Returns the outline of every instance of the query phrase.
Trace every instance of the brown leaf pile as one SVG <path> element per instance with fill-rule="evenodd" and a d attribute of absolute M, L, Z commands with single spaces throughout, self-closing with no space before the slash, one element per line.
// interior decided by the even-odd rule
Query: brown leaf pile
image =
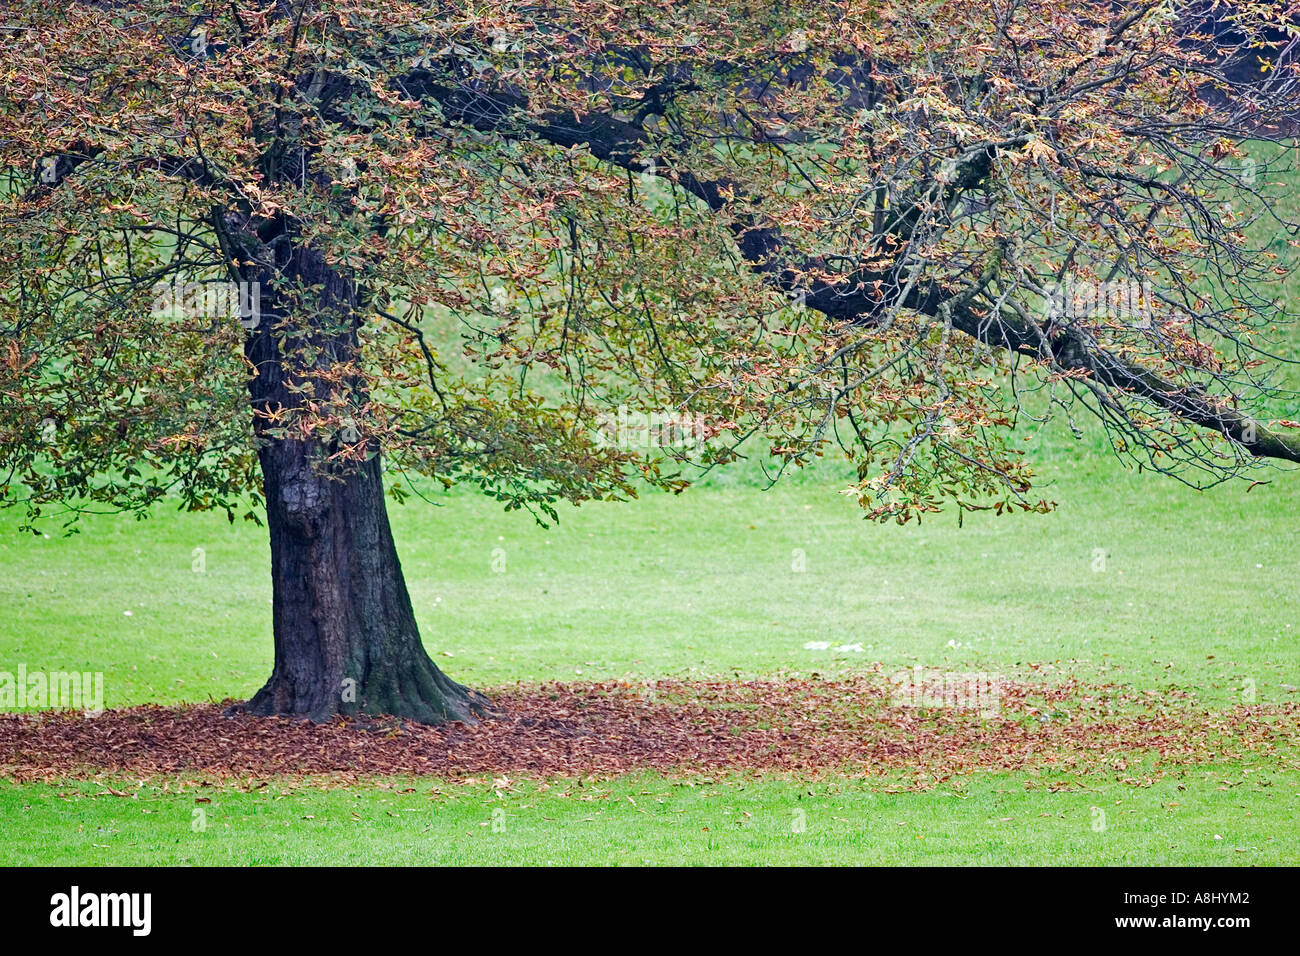
<path fill-rule="evenodd" d="M 290 719 L 224 715 L 226 705 L 146 706 L 92 716 L 52 713 L 0 715 L 0 774 L 21 779 L 106 773 L 141 775 L 195 773 L 223 777 L 313 774 L 466 776 L 501 775 L 537 777 L 607 775 L 647 769 L 672 773 L 789 773 L 805 777 L 902 774 L 933 782 L 984 770 L 1040 770 L 1146 776 L 1171 768 L 1255 755 L 1294 764 L 1300 728 L 1300 705 L 1255 706 L 1210 712 L 1175 690 L 1139 693 L 1113 687 L 1089 687 L 1073 682 L 1053 687 L 1003 683 L 998 714 L 988 717 L 956 708 L 894 707 L 887 685 L 865 676 L 846 680 L 681 682 L 520 685 L 493 695 L 504 716 L 472 727 L 456 723 L 434 728 L 392 721 L 380 731 L 343 720 L 321 726 Z"/>

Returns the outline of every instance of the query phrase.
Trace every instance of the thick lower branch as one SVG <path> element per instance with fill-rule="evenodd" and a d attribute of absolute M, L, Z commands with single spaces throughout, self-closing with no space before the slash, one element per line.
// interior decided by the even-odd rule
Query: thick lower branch
<path fill-rule="evenodd" d="M 954 327 L 987 344 L 1044 360 L 1065 371 L 1084 371 L 1101 385 L 1143 398 L 1194 424 L 1224 434 L 1256 457 L 1300 462 L 1300 438 L 1286 437 L 1203 391 L 1176 384 L 1146 368 L 1090 346 L 1077 331 L 1062 332 L 1044 355 L 1042 331 L 1007 313 L 994 319 L 978 314 L 969 304 L 970 295 L 942 291 L 932 283 L 915 288 L 903 306 L 936 316 L 947 299 Z M 565 148 L 584 145 L 597 159 L 636 173 L 651 172 L 677 183 L 718 212 L 741 195 L 735 184 L 707 181 L 660 158 L 645 159 L 650 142 L 640 126 L 604 114 L 570 114 L 525 119 L 520 130 Z M 506 90 L 454 88 L 438 85 L 430 75 L 418 72 L 410 77 L 410 91 L 437 100 L 447 115 L 485 131 L 503 129 L 512 118 L 526 117 L 528 104 L 524 97 Z M 739 249 L 750 266 L 781 292 L 790 292 L 808 269 L 782 260 L 783 240 L 779 228 L 743 219 L 732 225 Z M 887 305 L 873 295 L 872 275 L 835 282 L 821 282 L 804 291 L 804 306 L 833 320 L 868 322 Z M 949 207 L 962 192 L 980 186 L 990 174 L 997 149 L 1022 143 L 1024 138 L 967 149 L 942 195 L 942 204 Z M 901 234 L 914 227 L 921 208 L 918 200 L 890 221 L 889 232 Z"/>
<path fill-rule="evenodd" d="M 1104 387 L 1143 398 L 1187 421 L 1230 437 L 1253 456 L 1300 463 L 1300 437 L 1284 436 L 1201 389 L 1177 384 L 1152 370 L 1089 344 L 1078 329 L 1066 328 L 1048 339 L 1041 328 L 1006 309 L 996 314 L 978 312 L 967 300 L 953 307 L 955 297 L 931 285 L 918 291 L 907 304 L 912 309 L 937 317 L 947 304 L 954 327 L 989 346 L 1029 356 L 1063 372 L 1082 372 Z"/>

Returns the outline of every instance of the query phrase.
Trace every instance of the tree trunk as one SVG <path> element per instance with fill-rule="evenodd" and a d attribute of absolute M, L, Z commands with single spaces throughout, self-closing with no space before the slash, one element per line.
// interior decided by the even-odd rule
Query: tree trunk
<path fill-rule="evenodd" d="M 293 388 L 312 383 L 312 370 L 356 356 L 356 291 L 346 279 L 307 249 L 298 249 L 285 269 L 319 298 L 306 310 L 263 286 L 261 318 L 246 340 L 246 354 L 256 372 L 250 382 L 271 544 L 275 665 L 268 683 L 241 708 L 257 715 L 292 715 L 323 722 L 339 714 L 391 715 L 426 723 L 458 720 L 472 723 L 491 712 L 487 698 L 446 678 L 423 648 L 389 524 L 378 453 L 359 463 L 325 465 L 330 446 L 319 441 L 285 436 L 269 428 L 268 413 L 302 403 Z"/>
<path fill-rule="evenodd" d="M 388 521 L 378 455 L 341 478 L 319 475 L 303 442 L 287 440 L 267 445 L 261 451 L 272 559 L 275 666 L 269 682 L 244 706 L 250 713 L 296 715 L 323 722 L 338 714 L 394 715 L 428 724 L 457 719 L 471 723 L 488 713 L 488 699 L 446 678 L 423 648 Z"/>

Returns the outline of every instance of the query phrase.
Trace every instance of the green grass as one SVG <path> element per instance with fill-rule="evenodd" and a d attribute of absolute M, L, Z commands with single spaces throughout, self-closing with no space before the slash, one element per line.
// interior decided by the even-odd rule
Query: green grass
<path fill-rule="evenodd" d="M 1198 494 L 1167 480 L 1123 471 L 1102 457 L 1076 463 L 1048 448 L 1046 456 L 1060 510 L 1047 516 L 967 516 L 962 529 L 948 516 L 905 527 L 866 524 L 838 494 L 835 474 L 815 475 L 765 493 L 740 483 L 568 511 L 548 530 L 470 494 L 445 495 L 442 508 L 417 503 L 393 509 L 399 548 L 426 644 L 444 670 L 482 688 L 526 679 L 832 672 L 871 663 L 1014 671 L 1028 661 L 1150 688 L 1178 682 L 1215 701 L 1239 700 L 1243 681 L 1252 679 L 1261 702 L 1288 700 L 1298 675 L 1300 486 L 1289 473 L 1246 494 L 1242 485 Z M 0 540 L 0 603 L 6 610 L 0 661 L 50 669 L 104 671 L 107 706 L 248 696 L 265 680 L 271 665 L 269 555 L 264 530 L 214 517 L 161 511 L 148 522 L 93 518 L 80 536 L 40 538 L 10 534 Z M 863 653 L 805 650 L 811 640 L 863 646 Z M 195 548 L 203 548 L 203 572 L 193 570 Z"/>
<path fill-rule="evenodd" d="M 1272 484 L 1200 492 L 1118 467 L 1095 433 L 1076 443 L 1055 426 L 1025 432 L 1025 447 L 1061 508 L 1049 516 L 946 516 L 904 528 L 866 524 L 839 494 L 843 469 L 828 462 L 765 493 L 754 465 L 723 471 L 684 495 L 563 510 L 560 526 L 547 529 L 459 491 L 394 510 L 395 533 L 427 647 L 452 677 L 484 689 L 521 680 L 838 673 L 871 665 L 990 671 L 1038 680 L 1074 675 L 1143 689 L 1186 688 L 1209 704 L 1294 702 L 1300 682 L 1300 472 L 1274 472 Z M 1077 781 L 1083 788 L 1050 793 L 1048 779 L 1026 774 L 971 777 L 960 790 L 890 793 L 890 781 L 823 783 L 731 777 L 692 785 L 647 774 L 613 780 L 490 783 L 372 780 L 331 788 L 279 780 L 254 792 L 176 780 L 131 781 L 91 782 L 0 783 L 0 864 L 588 863 L 1293 864 L 1300 860 L 1294 742 L 1278 764 L 1221 764 L 1164 777 L 1140 788 L 1104 775 Z M 160 509 L 149 522 L 92 518 L 74 538 L 19 536 L 16 516 L 0 515 L 0 669 L 102 670 L 108 707 L 249 696 L 271 668 L 269 549 L 262 528 Z M 862 646 L 862 653 L 805 649 L 813 641 Z M 206 813 L 206 830 L 194 832 L 195 810 Z"/>
<path fill-rule="evenodd" d="M 573 510 L 549 530 L 466 493 L 395 509 L 396 534 L 428 649 L 455 678 L 488 689 L 518 680 L 833 673 L 882 664 L 990 671 L 1038 680 L 1074 675 L 1142 688 L 1184 687 L 1215 707 L 1240 703 L 1250 680 L 1261 704 L 1295 701 L 1300 678 L 1300 559 L 1296 547 L 1300 483 L 1284 473 L 1271 485 L 1196 493 L 1171 482 L 1123 471 L 1089 446 L 1076 450 L 1050 432 L 1032 439 L 1061 508 L 1051 516 L 968 516 L 961 530 L 950 516 L 904 528 L 866 524 L 838 494 L 834 465 L 762 493 L 746 470 L 685 494 Z M 1087 790 L 1053 793 L 1031 774 L 976 776 L 961 792 L 889 793 L 889 781 L 825 783 L 729 778 L 692 787 L 652 775 L 609 781 L 512 781 L 518 792 L 435 781 L 364 781 L 345 790 L 278 782 L 261 792 L 203 788 L 213 803 L 199 804 L 174 781 L 115 781 L 118 798 L 90 781 L 0 785 L 0 824 L 9 835 L 2 863 L 759 863 L 1289 863 L 1300 859 L 1294 758 L 1286 766 L 1212 766 L 1136 788 L 1105 775 L 1080 781 Z M 147 523 L 97 518 L 72 538 L 8 535 L 0 546 L 0 668 L 103 670 L 107 706 L 244 696 L 255 690 L 271 668 L 268 549 L 260 528 L 162 510 Z M 863 653 L 805 650 L 809 641 L 863 645 Z M 193 810 L 207 812 L 207 831 L 191 831 Z M 1106 829 L 1094 832 L 1094 805 L 1107 811 Z M 793 833 L 794 811 L 803 809 L 808 829 Z M 505 811 L 504 831 L 490 826 L 497 806 Z M 193 570 L 195 547 L 204 548 L 203 572 Z M 802 549 L 807 570 L 793 570 Z"/>
<path fill-rule="evenodd" d="M 906 864 L 1285 865 L 1296 861 L 1296 778 L 1234 766 L 1200 771 L 1139 789 L 1113 783 L 1085 791 L 1046 792 L 1043 781 L 985 775 L 962 789 L 900 794 L 854 781 L 813 784 L 734 778 L 689 783 L 642 775 L 607 782 L 513 782 L 507 787 L 385 780 L 338 790 L 275 784 L 253 792 L 193 786 L 181 793 L 127 783 L 114 795 L 99 783 L 79 782 L 21 786 L 0 783 L 0 809 L 7 835 L 0 864 L 70 863 L 135 865 L 470 864 Z"/>

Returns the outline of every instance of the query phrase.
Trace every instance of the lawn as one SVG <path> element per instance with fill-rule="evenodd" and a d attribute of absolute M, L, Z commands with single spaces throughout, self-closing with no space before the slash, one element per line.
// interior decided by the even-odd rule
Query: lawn
<path fill-rule="evenodd" d="M 1098 782 L 1094 791 L 1054 792 L 1001 776 L 982 777 L 961 790 L 898 793 L 856 782 L 810 784 L 735 778 L 676 781 L 641 775 L 613 780 L 449 784 L 426 780 L 382 780 L 350 789 L 272 784 L 251 792 L 190 785 L 178 794 L 178 782 L 112 786 L 82 781 L 0 787 L 6 833 L 5 864 L 174 865 L 478 865 L 691 864 L 1142 865 L 1283 865 L 1296 863 L 1295 778 L 1229 765 L 1141 789 Z"/>
<path fill-rule="evenodd" d="M 1092 426 L 1076 440 L 1059 420 L 1039 426 L 1026 414 L 1015 435 L 1039 473 L 1037 494 L 1060 503 L 1050 515 L 946 513 L 906 527 L 869 524 L 841 493 L 851 470 L 830 458 L 769 488 L 758 461 L 713 473 L 679 497 L 651 492 L 632 502 L 565 507 L 550 528 L 459 487 L 392 506 L 394 533 L 426 647 L 450 677 L 491 694 L 547 695 L 542 683 L 681 681 L 847 682 L 912 670 L 981 674 L 1040 689 L 1078 680 L 1073 704 L 1114 692 L 1125 720 L 1140 723 L 1153 708 L 1188 713 L 1196 759 L 1174 760 L 1158 746 L 1133 754 L 1118 744 L 1106 759 L 1060 761 L 1048 753 L 1014 771 L 997 765 L 938 775 L 884 761 L 874 774 L 826 763 L 815 772 L 688 766 L 675 770 L 555 775 L 470 770 L 439 776 L 349 774 L 39 773 L 0 761 L 0 865 L 604 865 L 608 864 L 1297 865 L 1300 857 L 1300 468 L 1260 469 L 1260 484 L 1235 483 L 1203 491 L 1124 467 Z M 265 529 L 212 514 L 186 514 L 165 500 L 145 522 L 113 515 L 86 517 L 75 535 L 20 532 L 21 512 L 0 510 L 0 671 L 101 672 L 107 708 L 216 702 L 253 695 L 272 670 L 270 553 Z M 1253 142 L 1263 188 L 1290 191 L 1279 211 L 1295 219 L 1300 173 L 1281 147 Z M 1266 216 L 1250 233 L 1286 273 L 1278 300 L 1300 301 L 1294 237 Z M 1216 750 L 1245 716 L 1284 730 L 1259 748 Z M 1300 339 L 1279 309 L 1278 324 L 1254 340 L 1272 354 L 1300 358 Z M 1296 395 L 1278 394 L 1254 406 L 1263 418 L 1300 418 Z M 430 308 L 430 330 L 459 335 L 459 318 Z M 996 737 L 978 724 L 980 752 Z M 1070 720 L 1048 708 L 1033 721 Z M 1296 367 L 1281 380 L 1300 389 Z"/>
<path fill-rule="evenodd" d="M 711 478 L 685 494 L 571 509 L 550 529 L 460 491 L 394 509 L 395 531 L 428 650 L 453 677 L 488 691 L 521 681 L 837 675 L 920 666 L 1050 683 L 1068 676 L 1143 692 L 1185 691 L 1210 709 L 1295 703 L 1300 680 L 1299 484 L 1287 473 L 1246 493 L 1244 484 L 1198 493 L 1168 480 L 1124 470 L 1100 452 L 1095 435 L 1075 444 L 1049 429 L 1025 435 L 1059 509 L 1048 516 L 945 515 L 910 527 L 868 525 L 837 492 L 838 466 L 830 462 L 767 491 L 753 465 Z M 1051 773 L 979 773 L 913 793 L 888 776 L 860 779 L 635 774 L 604 779 L 277 779 L 243 782 L 169 778 L 0 783 L 1 862 L 10 863 L 920 863 L 1276 864 L 1300 861 L 1296 765 L 1300 742 L 1291 740 L 1269 759 L 1214 761 L 1139 778 L 1097 772 L 1056 791 Z M 75 537 L 18 535 L 9 528 L 0 545 L 0 668 L 103 671 L 107 707 L 245 697 L 264 681 L 271 664 L 268 545 L 257 527 L 161 509 L 147 522 L 95 517 Z"/>

